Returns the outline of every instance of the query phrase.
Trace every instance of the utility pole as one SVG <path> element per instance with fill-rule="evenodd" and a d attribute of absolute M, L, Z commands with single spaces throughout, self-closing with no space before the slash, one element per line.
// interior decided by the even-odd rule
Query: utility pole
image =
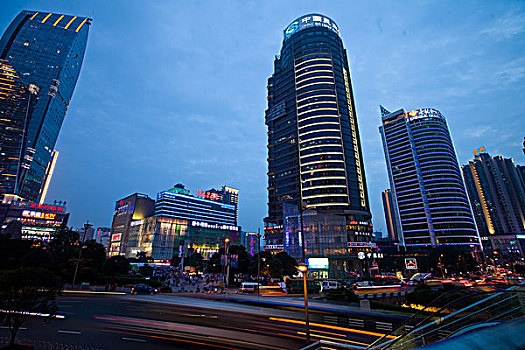
<path fill-rule="evenodd" d="M 89 224 L 89 219 L 84 225 L 84 232 L 83 237 L 80 248 L 76 266 L 74 274 L 72 283 L 72 287 L 74 287 L 78 271 L 80 261 L 82 253 L 82 251 L 84 247 L 84 242 L 86 237 L 87 229 L 91 227 L 93 225 Z"/>
<path fill-rule="evenodd" d="M 305 320 L 306 340 L 307 346 L 310 342 L 310 336 L 308 306 L 308 301 L 307 280 L 306 276 L 308 269 L 308 265 L 306 265 L 305 248 L 305 238 L 303 220 L 303 211 L 308 209 L 308 205 L 301 200 L 298 206 L 299 208 L 300 218 L 301 236 L 302 250 L 301 248 L 302 256 L 302 264 L 297 269 L 302 272 L 303 276 L 304 300 Z"/>
<path fill-rule="evenodd" d="M 257 289 L 258 299 L 260 299 L 260 290 L 259 286 L 260 280 L 260 257 L 261 249 L 260 244 L 261 240 L 260 239 L 261 237 L 260 228 L 258 228 L 258 232 L 257 236 L 258 240 L 258 246 L 257 250 L 258 250 L 257 254 L 258 258 L 257 265 Z"/>

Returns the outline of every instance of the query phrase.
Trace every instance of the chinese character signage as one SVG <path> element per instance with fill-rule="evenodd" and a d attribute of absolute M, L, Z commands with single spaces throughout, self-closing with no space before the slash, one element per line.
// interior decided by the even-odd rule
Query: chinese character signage
<path fill-rule="evenodd" d="M 416 258 L 406 258 L 405 261 L 405 265 L 407 270 L 417 270 L 417 262 Z"/>
<path fill-rule="evenodd" d="M 197 189 L 197 197 L 218 201 L 219 199 L 219 198 L 218 194 L 213 192 L 200 190 L 201 189 Z"/>
<path fill-rule="evenodd" d="M 320 26 L 325 27 L 333 31 L 339 35 L 339 30 L 336 24 L 330 18 L 320 15 L 308 15 L 301 17 L 296 20 L 289 25 L 284 31 L 284 37 L 287 38 L 291 36 L 294 33 L 303 29 L 308 28 L 314 26 Z"/>

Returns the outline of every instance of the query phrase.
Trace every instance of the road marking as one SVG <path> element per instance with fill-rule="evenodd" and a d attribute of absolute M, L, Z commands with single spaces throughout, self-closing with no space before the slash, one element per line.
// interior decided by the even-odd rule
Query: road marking
<path fill-rule="evenodd" d="M 79 335 L 83 333 L 79 331 L 75 331 L 61 330 L 56 331 L 59 333 L 70 334 L 72 334 Z"/>
<path fill-rule="evenodd" d="M 142 339 L 133 338 L 123 337 L 120 339 L 129 341 L 142 342 L 146 342 L 146 340 Z"/>
<path fill-rule="evenodd" d="M 10 327 L 6 326 L 0 326 L 0 329 L 7 329 Z M 25 327 L 20 327 L 19 330 L 27 330 L 27 328 Z"/>

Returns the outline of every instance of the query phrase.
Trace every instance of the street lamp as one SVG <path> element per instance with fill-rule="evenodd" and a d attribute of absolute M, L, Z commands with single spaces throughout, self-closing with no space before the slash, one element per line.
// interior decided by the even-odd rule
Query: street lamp
<path fill-rule="evenodd" d="M 306 340 L 307 346 L 310 342 L 310 338 L 309 321 L 308 309 L 307 284 L 306 274 L 308 270 L 308 265 L 307 265 L 303 263 L 295 267 L 302 273 L 303 277 L 304 301 L 305 319 L 306 336 Z M 304 249 L 303 247 L 303 251 L 304 253 Z"/>
<path fill-rule="evenodd" d="M 224 248 L 225 263 L 223 266 L 223 280 L 225 291 L 226 293 L 227 289 L 227 279 L 226 272 L 228 264 L 227 245 L 227 243 L 231 240 L 228 238 L 225 239 Z"/>
<path fill-rule="evenodd" d="M 76 266 L 74 274 L 72 283 L 72 287 L 74 287 L 76 279 L 80 261 L 82 253 L 82 251 L 84 247 L 85 238 L 86 238 L 87 229 L 91 227 L 92 225 L 93 224 L 89 224 L 89 219 L 84 225 L 84 232 L 82 241 L 82 245 L 80 248 Z"/>

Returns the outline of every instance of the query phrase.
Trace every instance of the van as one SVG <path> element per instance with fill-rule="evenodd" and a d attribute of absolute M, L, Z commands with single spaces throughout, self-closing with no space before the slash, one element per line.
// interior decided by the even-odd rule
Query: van
<path fill-rule="evenodd" d="M 327 290 L 331 290 L 338 289 L 342 287 L 340 282 L 338 281 L 330 281 L 326 280 L 322 282 L 321 291 L 321 292 L 325 292 Z"/>
<path fill-rule="evenodd" d="M 261 286 L 261 284 L 256 282 L 243 282 L 240 287 L 239 292 L 244 293 L 255 293 L 257 288 L 257 286 L 258 284 L 260 288 Z"/>

